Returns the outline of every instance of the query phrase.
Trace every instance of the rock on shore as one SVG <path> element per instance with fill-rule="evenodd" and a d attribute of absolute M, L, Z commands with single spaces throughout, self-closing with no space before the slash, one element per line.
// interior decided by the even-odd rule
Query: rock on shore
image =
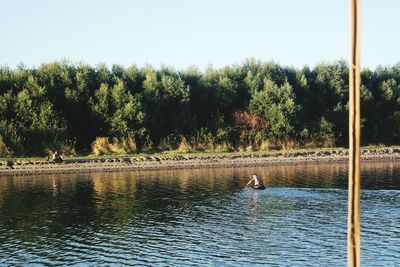
<path fill-rule="evenodd" d="M 50 161 L 42 160 L 8 160 L 0 162 L 0 176 L 11 175 L 21 175 L 82 172 L 105 171 L 134 170 L 175 169 L 205 168 L 220 167 L 284 165 L 289 165 L 315 163 L 346 162 L 348 159 L 348 150 L 344 149 L 333 149 L 329 150 L 307 151 L 270 152 L 250 154 L 231 153 L 215 155 L 197 154 L 170 156 L 122 157 L 67 159 L 60 165 Z M 400 148 L 376 148 L 374 149 L 363 149 L 361 153 L 361 161 L 367 161 L 400 160 Z"/>

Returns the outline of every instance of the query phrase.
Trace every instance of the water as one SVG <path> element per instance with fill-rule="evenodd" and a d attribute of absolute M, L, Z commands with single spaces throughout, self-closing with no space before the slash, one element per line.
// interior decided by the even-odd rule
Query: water
<path fill-rule="evenodd" d="M 178 266 L 346 266 L 347 192 L 347 169 L 345 165 L 328 164 L 284 167 L 214 169 L 181 171 L 128 172 L 26 177 L 0 177 L 0 265 L 78 265 L 107 266 L 111 265 Z M 367 266 L 400 266 L 400 163 L 365 164 L 362 176 L 362 265 Z M 242 187 L 254 172 L 262 175 L 268 188 L 262 192 Z"/>

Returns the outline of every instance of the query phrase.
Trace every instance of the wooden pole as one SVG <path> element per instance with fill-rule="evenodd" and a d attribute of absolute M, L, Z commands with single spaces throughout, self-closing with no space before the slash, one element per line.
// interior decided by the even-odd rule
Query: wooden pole
<path fill-rule="evenodd" d="M 350 44 L 349 89 L 349 171 L 348 210 L 348 235 L 347 239 L 348 261 L 348 267 L 360 266 L 360 36 L 360 0 L 350 0 Z"/>

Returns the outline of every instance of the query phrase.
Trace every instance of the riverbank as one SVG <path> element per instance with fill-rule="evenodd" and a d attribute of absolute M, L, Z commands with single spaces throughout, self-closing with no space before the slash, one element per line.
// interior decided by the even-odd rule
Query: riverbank
<path fill-rule="evenodd" d="M 70 173 L 101 172 L 146 170 L 177 169 L 211 168 L 218 167 L 232 167 L 286 165 L 290 165 L 316 163 L 330 163 L 347 162 L 348 158 L 348 150 L 344 149 L 323 149 L 325 150 L 302 151 L 292 151 L 253 153 L 254 154 L 243 153 L 201 154 L 157 155 L 133 156 L 118 157 L 88 158 L 75 158 L 65 159 L 63 163 L 58 164 L 50 161 L 33 159 L 13 160 L 11 169 L 6 160 L 0 161 L 0 176 L 17 175 L 28 175 L 47 174 Z M 362 149 L 361 161 L 387 161 L 400 160 L 400 148 L 374 148 L 372 149 Z"/>

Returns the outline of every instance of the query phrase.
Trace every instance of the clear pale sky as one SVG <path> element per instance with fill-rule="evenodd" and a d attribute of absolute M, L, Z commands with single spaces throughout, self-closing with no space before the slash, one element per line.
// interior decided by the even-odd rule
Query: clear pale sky
<path fill-rule="evenodd" d="M 81 61 L 94 65 L 99 63 L 143 66 L 148 63 L 157 68 L 162 64 L 182 69 L 193 65 L 203 69 L 210 64 L 217 67 L 243 62 L 244 59 L 251 57 L 265 61 L 272 60 L 283 65 L 299 67 L 342 59 L 347 60 L 348 54 L 348 0 L 197 0 L 25 0 L 0 0 L 0 65 L 17 66 L 20 62 L 30 67 L 57 60 L 66 59 L 75 63 Z M 361 64 L 365 67 L 374 68 L 378 65 L 388 65 L 400 62 L 400 0 L 362 0 Z"/>

